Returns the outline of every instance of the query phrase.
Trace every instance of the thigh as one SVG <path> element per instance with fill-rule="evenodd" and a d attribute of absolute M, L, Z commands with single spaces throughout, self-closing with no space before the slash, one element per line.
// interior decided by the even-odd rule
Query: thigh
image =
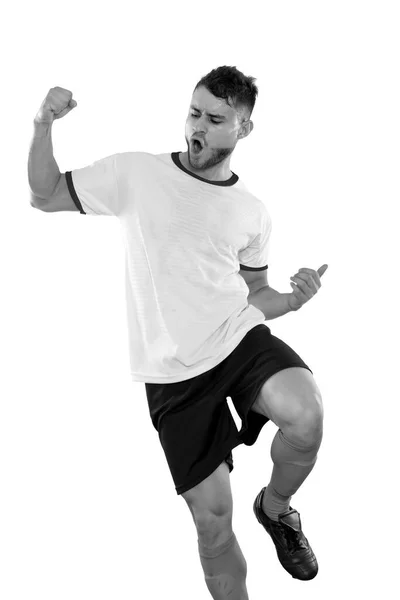
<path fill-rule="evenodd" d="M 321 394 L 312 374 L 308 369 L 301 367 L 289 367 L 279 371 L 267 379 L 262 386 L 254 404 L 251 409 L 266 416 L 281 428 L 294 423 L 298 423 L 302 420 L 312 419 L 323 413 Z"/>
<path fill-rule="evenodd" d="M 211 514 L 215 516 L 232 516 L 233 503 L 230 479 L 230 471 L 227 464 L 224 460 L 212 474 L 195 486 L 182 494 L 190 509 L 194 520 L 200 518 L 202 515 Z"/>
<path fill-rule="evenodd" d="M 265 393 L 261 393 L 261 390 L 269 390 L 275 378 L 279 378 L 279 372 L 286 372 L 292 370 L 305 371 L 311 376 L 312 371 L 298 354 L 285 342 L 272 334 L 269 328 L 265 326 L 260 326 L 253 329 L 247 340 L 239 349 L 240 353 L 235 377 L 229 390 L 232 401 L 242 421 L 242 426 L 239 435 L 245 445 L 253 445 L 264 425 L 270 420 L 276 423 L 276 414 L 269 410 L 264 401 Z M 286 394 L 282 401 L 288 400 Z"/>

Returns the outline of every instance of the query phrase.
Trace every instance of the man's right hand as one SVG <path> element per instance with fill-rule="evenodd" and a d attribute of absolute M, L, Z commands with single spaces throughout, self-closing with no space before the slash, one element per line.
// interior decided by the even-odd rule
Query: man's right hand
<path fill-rule="evenodd" d="M 37 123 L 48 124 L 52 124 L 53 120 L 58 119 L 63 117 L 74 108 L 77 106 L 77 102 L 72 99 L 72 92 L 66 89 L 59 87 L 55 87 L 50 89 L 41 106 L 34 120 Z"/>

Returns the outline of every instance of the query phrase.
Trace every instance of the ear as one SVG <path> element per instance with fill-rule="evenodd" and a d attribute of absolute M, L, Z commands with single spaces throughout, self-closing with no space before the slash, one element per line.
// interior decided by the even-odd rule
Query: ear
<path fill-rule="evenodd" d="M 247 120 L 249 121 L 244 122 L 241 127 L 241 131 L 239 135 L 239 138 L 244 138 L 248 136 L 251 132 L 253 130 L 254 126 L 253 122 L 251 120 Z"/>

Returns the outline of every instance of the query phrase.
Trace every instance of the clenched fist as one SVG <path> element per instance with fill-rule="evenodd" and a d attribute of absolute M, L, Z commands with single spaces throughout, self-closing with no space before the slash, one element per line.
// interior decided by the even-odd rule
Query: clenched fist
<path fill-rule="evenodd" d="M 50 89 L 41 106 L 34 120 L 35 122 L 51 124 L 55 119 L 59 119 L 63 117 L 74 108 L 77 106 L 77 102 L 72 99 L 72 92 L 66 89 L 59 87 L 55 87 Z"/>

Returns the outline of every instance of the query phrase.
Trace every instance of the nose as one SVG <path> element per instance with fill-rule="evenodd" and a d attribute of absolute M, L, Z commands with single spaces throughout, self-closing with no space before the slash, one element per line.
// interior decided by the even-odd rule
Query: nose
<path fill-rule="evenodd" d="M 204 141 L 207 133 L 206 128 L 200 125 L 201 126 L 196 126 L 193 130 L 192 135 L 196 135 L 202 139 Z"/>
<path fill-rule="evenodd" d="M 201 133 L 205 132 L 206 128 L 205 126 L 206 120 L 206 116 L 201 116 L 196 118 L 195 121 L 195 126 L 193 126 L 193 132 L 194 134 Z"/>

